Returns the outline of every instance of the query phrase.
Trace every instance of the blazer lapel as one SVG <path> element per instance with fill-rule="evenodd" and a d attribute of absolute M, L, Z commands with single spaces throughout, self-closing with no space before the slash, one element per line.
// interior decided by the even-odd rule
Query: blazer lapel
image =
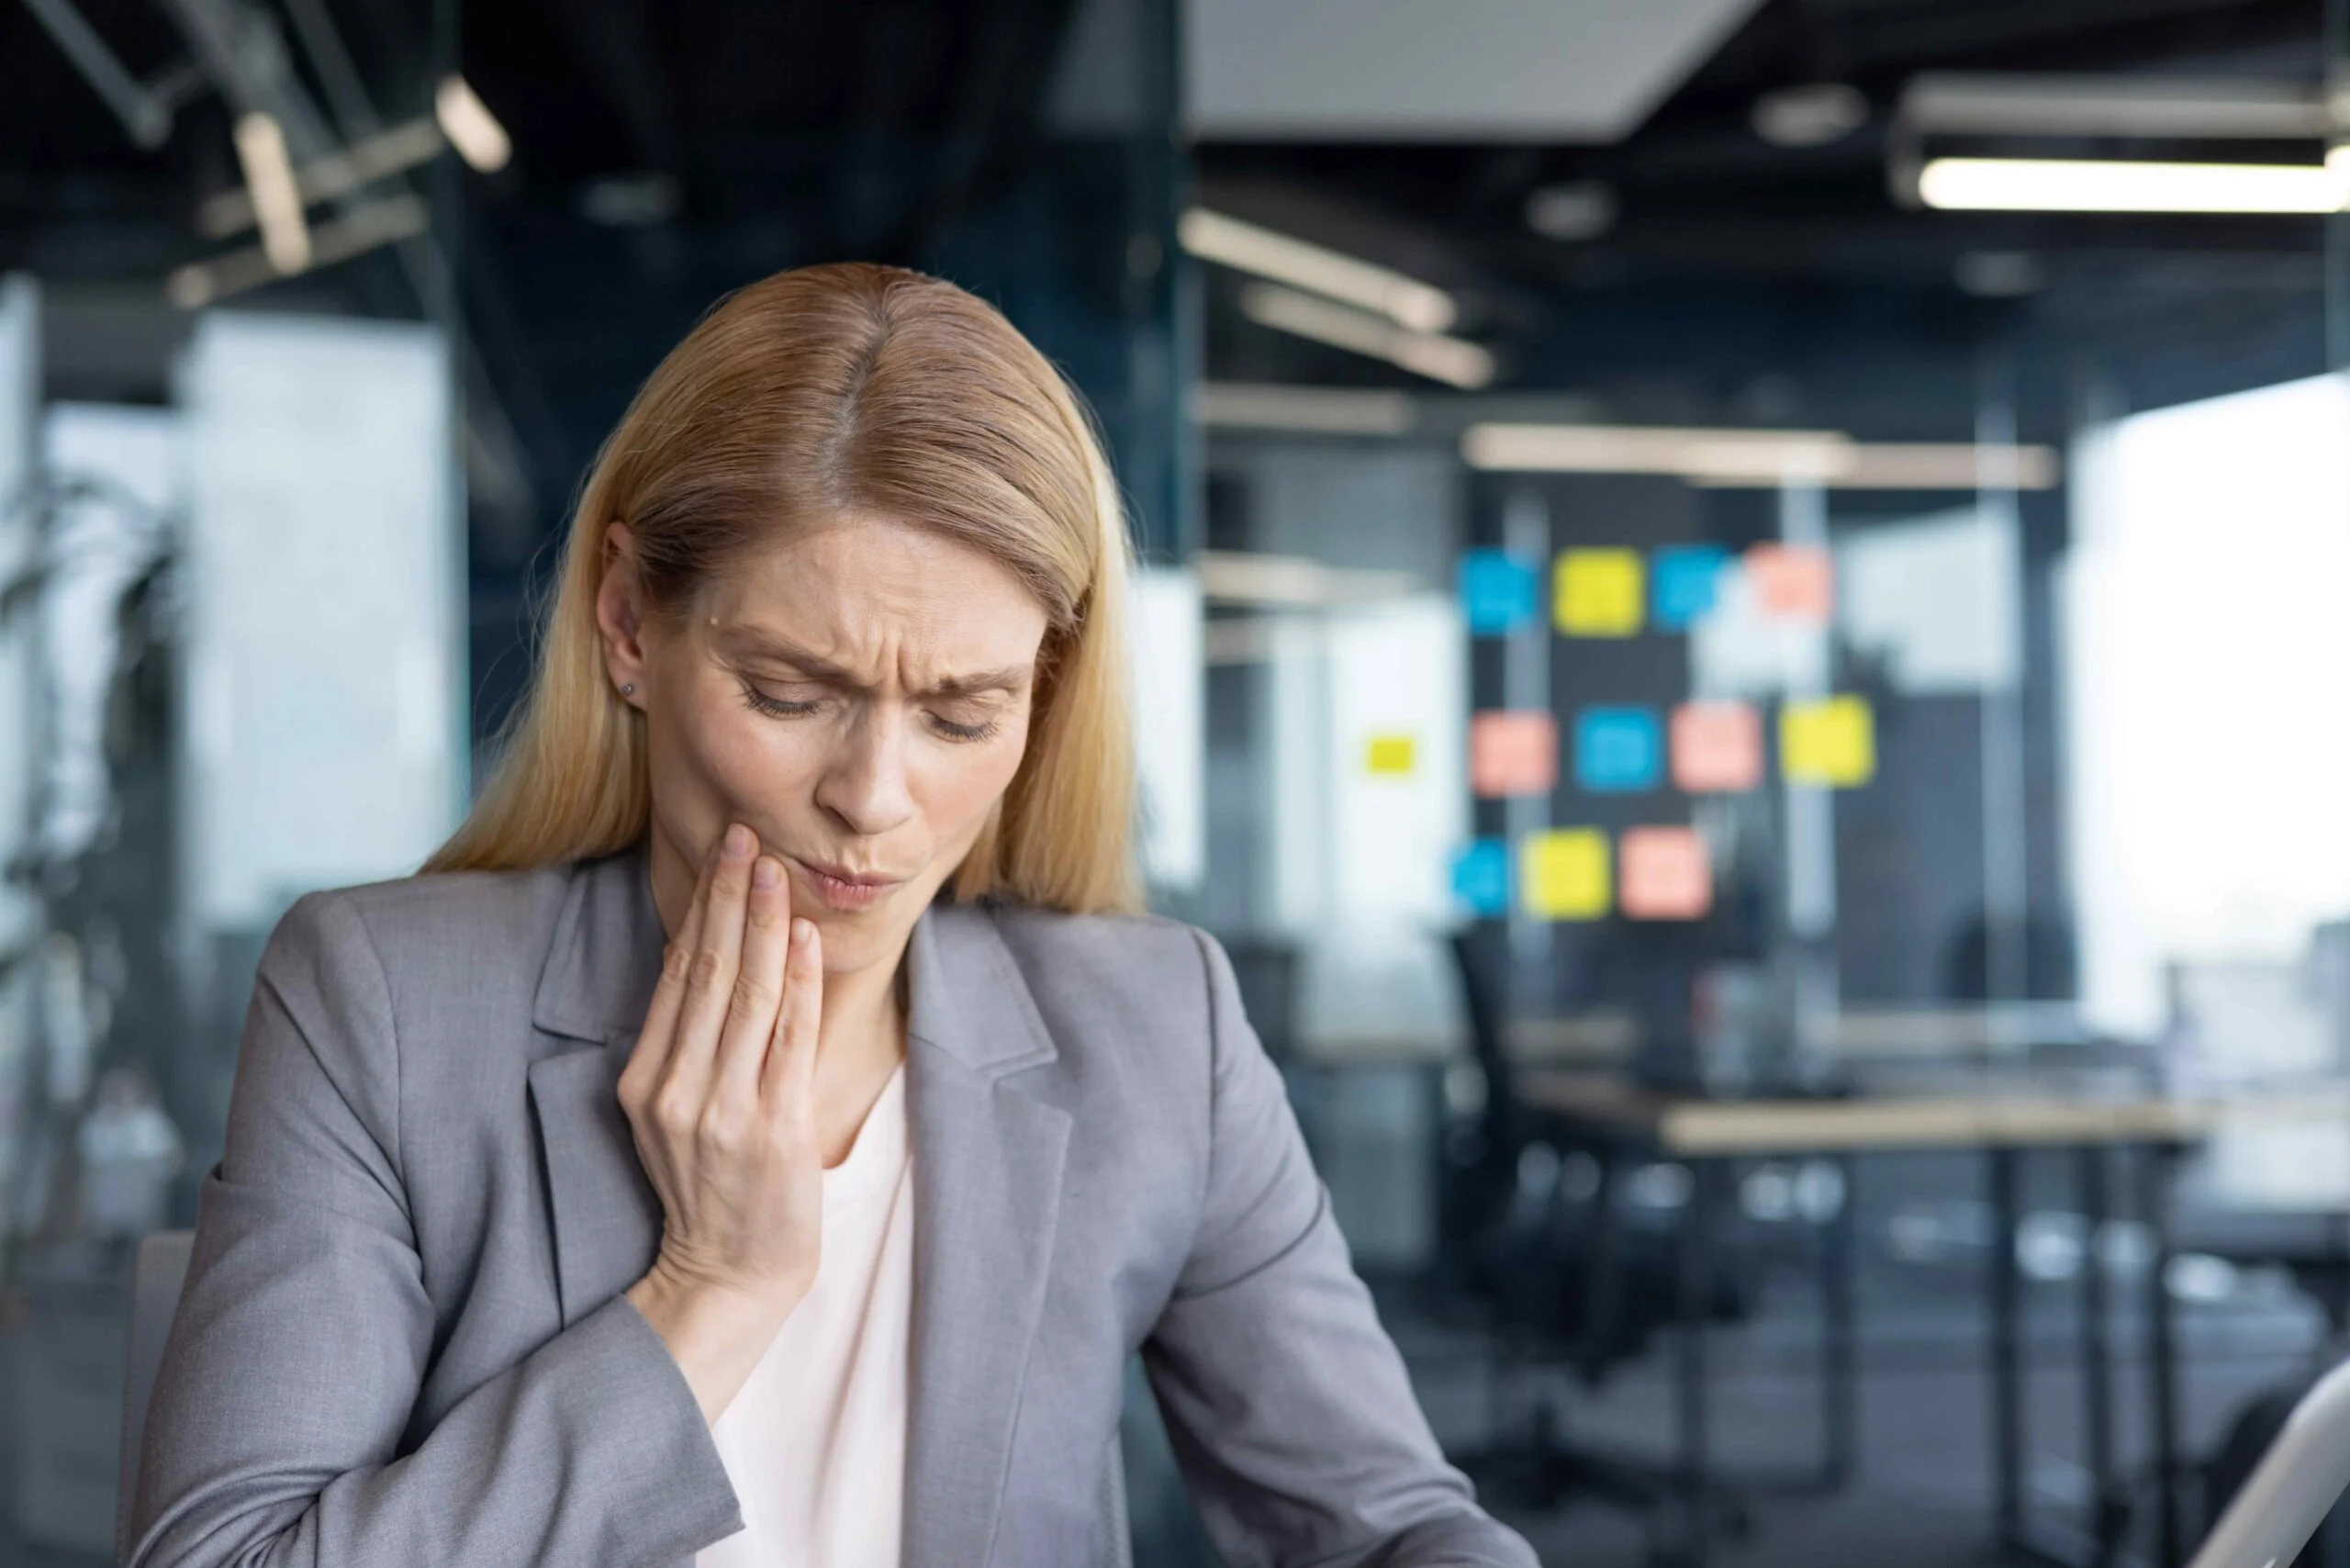
<path fill-rule="evenodd" d="M 577 1045 L 535 1061 L 529 1070 L 530 1092 L 544 1151 L 562 1322 L 568 1327 L 624 1290 L 652 1266 L 664 1221 L 659 1202 L 643 1170 L 615 1090 L 657 978 L 665 939 L 641 850 L 584 864 L 575 871 L 534 1002 L 533 1022 L 542 1031 Z"/>
<path fill-rule="evenodd" d="M 914 1295 L 902 1542 L 903 1568 L 966 1568 L 990 1560 L 1008 1473 L 1013 1434 L 1029 1350 L 1046 1297 L 1070 1121 L 1068 1112 L 1023 1092 L 1009 1076 L 1055 1059 L 1055 1048 L 989 913 L 982 909 L 934 905 L 917 924 L 910 946 L 909 1110 L 914 1185 Z"/>

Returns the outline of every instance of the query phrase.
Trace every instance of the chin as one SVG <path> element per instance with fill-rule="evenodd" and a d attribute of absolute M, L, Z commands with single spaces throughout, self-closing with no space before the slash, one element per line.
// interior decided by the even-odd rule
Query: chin
<path fill-rule="evenodd" d="M 877 910 L 851 913 L 817 908 L 800 912 L 817 925 L 821 938 L 824 970 L 829 974 L 851 972 L 866 969 L 875 961 L 886 939 Z"/>

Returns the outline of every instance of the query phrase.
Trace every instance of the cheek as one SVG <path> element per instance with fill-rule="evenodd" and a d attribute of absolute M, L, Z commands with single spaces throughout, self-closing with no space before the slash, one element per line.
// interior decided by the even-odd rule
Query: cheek
<path fill-rule="evenodd" d="M 675 705 L 664 756 L 655 756 L 655 775 L 666 773 L 673 783 L 711 799 L 717 806 L 733 813 L 773 807 L 812 774 L 819 763 L 813 727 L 780 723 L 751 711 L 730 684 L 699 681 Z"/>

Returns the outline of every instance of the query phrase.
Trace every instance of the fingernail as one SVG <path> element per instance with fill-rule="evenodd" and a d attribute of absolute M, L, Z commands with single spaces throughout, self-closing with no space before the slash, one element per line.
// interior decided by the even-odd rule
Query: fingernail
<path fill-rule="evenodd" d="M 814 930 L 812 923 L 804 918 L 796 918 L 792 924 L 791 939 L 794 946 L 804 949 L 812 938 Z"/>
<path fill-rule="evenodd" d="M 780 878 L 780 868 L 778 862 L 771 857 L 762 857 L 754 867 L 752 880 L 755 888 L 763 890 L 769 890 L 776 886 Z"/>
<path fill-rule="evenodd" d="M 739 823 L 729 825 L 723 839 L 723 852 L 727 857 L 739 860 L 749 857 L 754 846 L 754 836 L 748 828 Z"/>

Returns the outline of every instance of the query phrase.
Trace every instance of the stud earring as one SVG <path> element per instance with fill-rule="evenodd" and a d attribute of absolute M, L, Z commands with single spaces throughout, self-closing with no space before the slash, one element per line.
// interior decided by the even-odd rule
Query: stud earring
<path fill-rule="evenodd" d="M 633 696 L 636 689 L 632 683 L 621 685 L 621 693 L 623 697 Z"/>

